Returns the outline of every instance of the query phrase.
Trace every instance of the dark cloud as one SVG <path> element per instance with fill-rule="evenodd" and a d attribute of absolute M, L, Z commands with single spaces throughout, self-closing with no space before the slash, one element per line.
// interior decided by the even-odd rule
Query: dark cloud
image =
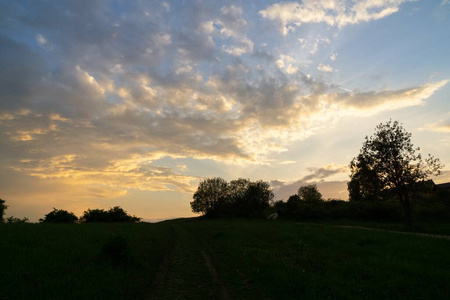
<path fill-rule="evenodd" d="M 27 107 L 30 103 L 29 97 L 34 94 L 45 81 L 46 73 L 46 64 L 43 58 L 36 52 L 28 48 L 25 44 L 17 42 L 8 37 L 0 35 L 0 58 L 0 110 L 7 111 L 12 110 L 16 110 Z"/>

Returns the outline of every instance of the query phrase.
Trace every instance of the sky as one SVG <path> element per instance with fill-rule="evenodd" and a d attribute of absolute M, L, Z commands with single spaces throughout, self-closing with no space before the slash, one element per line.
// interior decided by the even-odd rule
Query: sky
<path fill-rule="evenodd" d="M 412 142 L 422 153 L 437 156 L 445 166 L 441 176 L 433 179 L 437 183 L 450 181 L 450 0 L 307 0 L 295 2 L 253 1 L 93 1 L 42 1 L 0 0 L 0 196 L 9 206 L 6 214 L 36 221 L 54 208 L 69 210 L 79 216 L 87 209 L 121 206 L 129 213 L 151 221 L 192 216 L 190 202 L 200 180 L 219 176 L 228 181 L 240 178 L 269 181 L 277 199 L 286 199 L 304 184 L 316 184 L 325 198 L 348 199 L 349 163 L 359 152 L 365 137 L 373 134 L 377 124 L 397 119 L 412 136 Z"/>

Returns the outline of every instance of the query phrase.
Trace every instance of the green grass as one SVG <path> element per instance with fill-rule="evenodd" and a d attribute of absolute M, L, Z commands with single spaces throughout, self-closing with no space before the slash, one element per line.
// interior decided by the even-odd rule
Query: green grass
<path fill-rule="evenodd" d="M 357 229 L 348 229 L 311 225 L 297 225 L 291 222 L 243 221 L 204 221 L 189 223 L 185 225 L 209 245 L 211 253 L 228 285 L 232 298 L 238 298 L 243 295 L 249 298 L 286 299 L 351 299 L 357 298 L 376 299 L 402 298 L 419 299 L 442 299 L 450 297 L 450 272 L 448 268 L 450 261 L 450 241 L 438 239 L 381 232 L 373 232 Z"/>
<path fill-rule="evenodd" d="M 441 235 L 446 235 L 450 236 L 450 223 L 446 222 L 439 221 L 431 222 L 418 221 L 414 222 L 411 228 L 408 227 L 402 222 L 362 221 L 346 220 L 334 220 L 330 221 L 309 221 L 306 223 L 317 224 L 329 225 L 338 226 L 356 226 L 372 228 L 385 230 L 389 230 L 407 232 L 423 233 Z"/>
<path fill-rule="evenodd" d="M 283 221 L 253 220 L 210 220 L 188 219 L 151 224 L 87 224 L 75 225 L 33 224 L 0 224 L 0 251 L 1 257 L 0 280 L 0 299 L 217 299 L 224 298 L 223 286 L 230 299 L 450 299 L 450 254 L 450 240 L 376 231 L 305 224 Z M 110 258 L 108 253 L 118 251 L 123 255 L 118 261 Z M 218 276 L 211 276 L 211 266 L 206 263 L 205 253 L 209 258 Z M 348 225 L 365 226 L 360 223 Z M 389 230 L 393 224 L 387 224 Z"/>
<path fill-rule="evenodd" d="M 0 250 L 1 256 L 0 279 L 0 299 L 121 299 L 128 298 L 132 299 L 143 298 L 147 292 L 168 246 L 169 225 L 163 224 L 94 224 L 68 225 L 44 224 L 0 224 Z M 116 236 L 122 236 L 128 247 L 127 258 L 124 262 L 119 264 L 111 260 L 101 249 Z"/>

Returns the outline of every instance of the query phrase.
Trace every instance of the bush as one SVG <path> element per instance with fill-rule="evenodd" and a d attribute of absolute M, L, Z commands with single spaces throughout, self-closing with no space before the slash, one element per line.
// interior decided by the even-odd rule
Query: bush
<path fill-rule="evenodd" d="M 14 217 L 15 216 L 11 216 L 6 219 L 7 223 L 16 223 L 14 224 L 21 223 L 26 223 L 29 219 L 26 217 L 22 218 L 22 219 Z"/>
<path fill-rule="evenodd" d="M 121 207 L 118 206 L 111 208 L 107 211 L 103 209 L 90 209 L 86 210 L 80 220 L 81 222 L 88 223 L 136 223 L 141 221 L 141 218 L 134 216 L 128 215 Z"/>
<path fill-rule="evenodd" d="M 221 178 L 209 178 L 199 183 L 197 190 L 193 196 L 194 201 L 190 202 L 193 213 L 201 213 L 206 217 L 214 218 L 215 217 L 243 217 L 247 218 L 258 217 L 263 217 L 265 210 L 271 205 L 269 204 L 273 199 L 274 195 L 269 183 L 261 180 L 253 182 L 248 179 L 244 179 L 240 178 L 229 183 Z"/>
<path fill-rule="evenodd" d="M 7 209 L 7 205 L 3 204 L 6 202 L 4 200 L 0 199 L 0 223 L 4 222 L 3 215 L 4 217 L 5 211 Z"/>
<path fill-rule="evenodd" d="M 45 215 L 44 219 L 39 219 L 40 224 L 41 223 L 76 223 L 78 220 L 78 218 L 74 213 L 66 211 L 67 210 L 53 208 L 53 211 L 52 211 L 46 215 Z"/>

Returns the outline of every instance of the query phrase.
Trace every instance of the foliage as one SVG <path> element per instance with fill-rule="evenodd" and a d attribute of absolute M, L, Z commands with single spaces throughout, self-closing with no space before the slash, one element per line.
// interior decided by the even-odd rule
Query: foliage
<path fill-rule="evenodd" d="M 416 193 L 420 186 L 420 182 L 424 181 L 432 174 L 439 175 L 442 167 L 439 160 L 429 155 L 427 159 L 423 160 L 420 153 L 416 154 L 420 149 L 414 147 L 411 141 L 411 134 L 407 132 L 397 121 L 390 121 L 384 124 L 379 124 L 374 135 L 365 139 L 359 155 L 352 160 L 350 164 L 351 173 L 350 177 L 351 179 L 348 186 L 351 201 L 366 200 L 377 200 L 381 198 L 382 193 L 388 191 L 394 194 L 403 206 L 406 222 L 410 226 L 412 222 L 411 207 L 411 198 Z"/>
<path fill-rule="evenodd" d="M 86 223 L 136 223 L 141 221 L 141 218 L 134 216 L 128 215 L 126 211 L 124 211 L 120 206 L 116 206 L 106 211 L 103 209 L 89 209 L 83 213 L 83 215 L 80 219 L 81 222 Z"/>
<path fill-rule="evenodd" d="M 227 201 L 228 191 L 228 183 L 224 179 L 220 178 L 210 178 L 200 182 L 197 190 L 193 196 L 194 201 L 190 203 L 193 213 L 201 213 L 204 215 L 212 217 L 218 216 L 220 212 L 224 210 Z"/>
<path fill-rule="evenodd" d="M 3 217 L 8 206 L 6 204 L 5 206 L 5 201 L 1 199 L 0 200 L 0 223 L 4 222 L 4 221 Z"/>
<path fill-rule="evenodd" d="M 309 184 L 311 185 L 301 186 L 298 191 L 298 195 L 301 200 L 309 202 L 317 202 L 323 200 L 321 194 L 318 190 L 317 185 L 313 184 Z"/>
<path fill-rule="evenodd" d="M 27 217 L 22 218 L 18 218 L 13 216 L 9 216 L 11 217 L 6 218 L 6 222 L 12 224 L 10 223 L 14 224 L 25 223 L 29 220 Z"/>
<path fill-rule="evenodd" d="M 261 215 L 265 208 L 269 206 L 270 201 L 275 197 L 270 187 L 269 183 L 260 180 L 255 182 L 249 182 L 246 190 L 243 196 L 239 200 L 235 206 L 232 206 L 232 211 L 234 215 L 242 217 L 250 217 L 261 216 Z M 233 193 L 232 188 L 229 193 Z"/>
<path fill-rule="evenodd" d="M 268 207 L 274 196 L 269 183 L 260 180 L 253 182 L 247 179 L 240 178 L 227 183 L 223 178 L 211 178 L 200 182 L 197 190 L 193 196 L 194 201 L 191 202 L 191 207 L 194 213 L 201 213 L 208 217 L 228 216 L 241 217 L 253 217 L 262 216 L 264 210 Z"/>
<path fill-rule="evenodd" d="M 78 218 L 74 213 L 66 211 L 67 210 L 53 208 L 53 211 L 45 215 L 45 217 L 38 220 L 42 223 L 76 223 L 78 220 Z"/>

